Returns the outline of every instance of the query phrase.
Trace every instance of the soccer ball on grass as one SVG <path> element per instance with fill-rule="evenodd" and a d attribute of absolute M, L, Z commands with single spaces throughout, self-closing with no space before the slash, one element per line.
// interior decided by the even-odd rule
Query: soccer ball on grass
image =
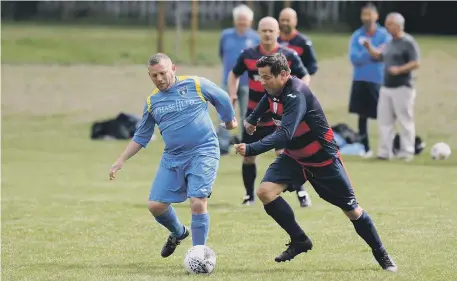
<path fill-rule="evenodd" d="M 208 274 L 212 273 L 216 265 L 216 256 L 213 250 L 208 247 L 204 245 L 198 245 L 189 249 L 185 255 L 184 261 L 184 265 L 188 273 L 193 274 Z"/>
<path fill-rule="evenodd" d="M 443 160 L 447 159 L 450 155 L 451 154 L 451 150 L 448 144 L 441 142 L 434 145 L 433 145 L 430 151 L 431 158 L 434 160 Z"/>

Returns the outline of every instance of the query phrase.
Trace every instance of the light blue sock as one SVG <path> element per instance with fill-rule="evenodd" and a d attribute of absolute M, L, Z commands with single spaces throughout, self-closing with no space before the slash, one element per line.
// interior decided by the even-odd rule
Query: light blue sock
<path fill-rule="evenodd" d="M 205 245 L 206 241 L 208 237 L 209 227 L 209 218 L 210 218 L 208 213 L 204 213 L 206 214 L 192 214 L 191 231 L 192 229 L 192 238 L 193 246 L 200 245 Z"/>
<path fill-rule="evenodd" d="M 184 233 L 184 227 L 179 220 L 173 207 L 169 206 L 167 210 L 162 215 L 155 217 L 156 221 L 165 227 L 170 231 L 172 236 L 177 237 L 181 237 Z"/>

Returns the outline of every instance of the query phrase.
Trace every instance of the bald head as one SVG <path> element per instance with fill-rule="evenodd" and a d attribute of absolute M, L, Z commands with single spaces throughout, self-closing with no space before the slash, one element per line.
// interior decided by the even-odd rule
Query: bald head
<path fill-rule="evenodd" d="M 403 33 L 405 22 L 405 20 L 403 16 L 399 13 L 393 12 L 395 13 L 392 13 L 388 14 L 385 20 L 385 25 L 389 33 L 395 38 L 401 37 Z"/>
<path fill-rule="evenodd" d="M 280 17 L 281 19 L 282 15 L 284 17 L 296 18 L 295 19 L 297 18 L 297 14 L 295 10 L 291 8 L 286 8 L 284 9 L 280 12 L 279 18 Z"/>
<path fill-rule="evenodd" d="M 274 30 L 274 29 L 279 30 L 279 24 L 277 20 L 275 18 L 271 17 L 264 17 L 259 21 L 258 28 L 260 31 L 262 28 L 266 28 Z"/>
<path fill-rule="evenodd" d="M 276 46 L 277 38 L 279 35 L 279 24 L 277 20 L 275 18 L 271 17 L 264 17 L 259 21 L 258 28 L 258 32 L 260 36 L 260 42 L 262 46 L 263 47 L 267 49 L 268 49 L 273 46 Z"/>
<path fill-rule="evenodd" d="M 297 25 L 297 14 L 295 10 L 291 8 L 285 8 L 280 12 L 279 19 L 279 26 L 281 33 L 287 35 L 293 32 L 295 29 Z"/>

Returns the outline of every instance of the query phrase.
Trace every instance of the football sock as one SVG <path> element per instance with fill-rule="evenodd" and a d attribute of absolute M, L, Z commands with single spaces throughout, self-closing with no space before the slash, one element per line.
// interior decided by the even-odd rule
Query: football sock
<path fill-rule="evenodd" d="M 354 226 L 356 231 L 359 235 L 360 237 L 364 239 L 369 246 L 374 250 L 378 250 L 382 248 L 383 246 L 374 224 L 369 215 L 364 211 L 363 212 L 359 219 L 355 220 L 351 220 Z"/>
<path fill-rule="evenodd" d="M 265 211 L 288 233 L 292 240 L 303 241 L 306 237 L 304 232 L 298 224 L 295 219 L 294 212 L 290 206 L 283 198 L 279 196 L 279 197 L 264 206 Z"/>
<path fill-rule="evenodd" d="M 364 145 L 365 149 L 366 152 L 370 150 L 369 142 L 368 131 L 367 125 L 368 121 L 366 117 L 359 117 L 358 122 L 359 136 L 360 134 L 362 144 Z"/>
<path fill-rule="evenodd" d="M 192 229 L 192 238 L 193 246 L 200 245 L 205 245 L 206 241 L 208 237 L 209 227 L 209 221 L 210 217 L 208 212 L 203 214 L 192 214 L 191 231 Z"/>
<path fill-rule="evenodd" d="M 162 215 L 155 217 L 156 221 L 165 227 L 170 231 L 172 236 L 177 237 L 181 237 L 184 233 L 184 227 L 179 220 L 173 207 L 169 206 L 168 208 Z"/>
<path fill-rule="evenodd" d="M 296 189 L 297 196 L 299 193 L 299 192 L 304 191 L 305 191 L 305 190 L 304 186 L 300 186 L 300 187 Z M 290 185 L 290 187 L 295 187 L 292 185 Z"/>
<path fill-rule="evenodd" d="M 243 163 L 242 168 L 242 172 L 244 185 L 246 190 L 246 195 L 247 195 L 251 196 L 252 200 L 254 197 L 254 187 L 256 176 L 256 172 L 257 172 L 256 168 L 256 164 L 247 164 Z"/>

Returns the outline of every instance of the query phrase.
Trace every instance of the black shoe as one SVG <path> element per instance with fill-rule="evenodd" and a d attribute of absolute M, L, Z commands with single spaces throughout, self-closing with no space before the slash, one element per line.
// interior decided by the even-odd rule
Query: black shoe
<path fill-rule="evenodd" d="M 243 199 L 242 205 L 247 205 L 245 206 L 251 205 L 255 203 L 255 198 L 252 196 L 246 195 Z"/>
<path fill-rule="evenodd" d="M 291 260 L 296 256 L 301 253 L 306 252 L 309 250 L 311 250 L 313 245 L 312 244 L 311 240 L 307 237 L 304 241 L 292 241 L 289 243 L 285 245 L 289 247 L 285 251 L 275 258 L 276 263 L 277 262 L 283 262 Z"/>
<path fill-rule="evenodd" d="M 300 191 L 298 192 L 297 193 L 297 197 L 301 207 L 307 207 L 311 206 L 311 200 L 309 195 L 307 191 Z"/>
<path fill-rule="evenodd" d="M 175 237 L 171 235 L 168 238 L 165 244 L 162 249 L 161 254 L 162 257 L 167 257 L 173 254 L 176 248 L 180 243 L 183 240 L 189 236 L 189 232 L 187 228 L 187 227 L 184 226 L 184 230 L 185 228 L 183 235 L 179 237 Z"/>
<path fill-rule="evenodd" d="M 384 249 L 379 249 L 381 250 L 374 250 L 372 251 L 375 258 L 379 264 L 384 270 L 393 272 L 397 272 L 397 266 L 393 260 Z"/>

